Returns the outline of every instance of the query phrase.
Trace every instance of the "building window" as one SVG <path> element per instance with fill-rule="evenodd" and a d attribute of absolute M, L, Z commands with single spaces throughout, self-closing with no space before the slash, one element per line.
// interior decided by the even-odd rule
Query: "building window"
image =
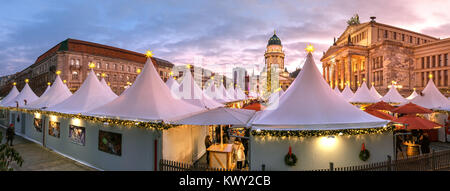
<path fill-rule="evenodd" d="M 423 87 L 425 82 L 424 77 L 425 73 L 423 72 L 421 72 L 421 83 L 422 81 L 421 86 Z"/>
<path fill-rule="evenodd" d="M 427 59 L 426 68 L 430 68 L 430 56 L 427 56 Z"/>
<path fill-rule="evenodd" d="M 410 36 L 409 41 L 411 44 L 413 42 L 413 38 L 414 37 Z"/>
<path fill-rule="evenodd" d="M 124 67 L 125 69 L 124 65 L 121 65 L 121 70 L 124 71 Z"/>
<path fill-rule="evenodd" d="M 384 33 L 384 38 L 388 38 L 388 31 L 386 29 Z"/>
<path fill-rule="evenodd" d="M 444 66 L 447 66 L 448 62 L 448 54 L 444 54 Z"/>
<path fill-rule="evenodd" d="M 72 79 L 74 80 L 78 80 L 78 76 L 79 78 L 78 73 L 79 72 L 74 71 L 72 73 Z"/>
<path fill-rule="evenodd" d="M 115 71 L 116 69 L 117 71 L 117 64 L 115 64 L 113 66 Z"/>
<path fill-rule="evenodd" d="M 441 72 L 440 71 L 436 71 L 437 73 L 437 82 L 438 86 L 441 86 Z"/>
<path fill-rule="evenodd" d="M 97 68 L 100 69 L 101 67 L 101 63 L 97 62 Z"/>
<path fill-rule="evenodd" d="M 425 60 L 423 56 L 421 59 L 421 68 L 424 69 L 425 64 Z"/>
<path fill-rule="evenodd" d="M 405 41 L 405 34 L 402 34 L 402 41 Z"/>
<path fill-rule="evenodd" d="M 417 38 L 417 44 L 420 44 L 420 38 Z"/>
<path fill-rule="evenodd" d="M 448 70 L 444 70 L 444 86 L 448 87 L 446 86 L 450 85 L 448 83 Z"/>
<path fill-rule="evenodd" d="M 432 57 L 432 66 L 433 68 L 436 67 L 436 57 L 434 54 Z"/>
<path fill-rule="evenodd" d="M 397 33 L 395 31 L 393 34 L 393 39 L 396 40 L 397 39 L 396 36 L 397 38 Z"/>
<path fill-rule="evenodd" d="M 107 62 L 105 65 L 105 69 L 109 69 L 109 64 Z"/>
<path fill-rule="evenodd" d="M 75 63 L 76 66 L 80 66 L 80 60 L 78 58 Z"/>
<path fill-rule="evenodd" d="M 129 65 L 127 68 L 128 73 L 129 72 L 131 72 L 131 67 Z"/>
<path fill-rule="evenodd" d="M 75 62 L 74 59 L 71 59 L 70 61 L 70 65 L 72 65 L 73 66 Z"/>

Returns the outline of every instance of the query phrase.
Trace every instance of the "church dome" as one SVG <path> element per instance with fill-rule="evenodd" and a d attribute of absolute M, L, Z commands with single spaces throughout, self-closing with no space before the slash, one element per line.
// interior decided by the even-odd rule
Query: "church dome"
<path fill-rule="evenodd" d="M 270 39 L 269 38 L 268 45 L 281 45 L 281 41 L 275 33 L 274 34 Z"/>

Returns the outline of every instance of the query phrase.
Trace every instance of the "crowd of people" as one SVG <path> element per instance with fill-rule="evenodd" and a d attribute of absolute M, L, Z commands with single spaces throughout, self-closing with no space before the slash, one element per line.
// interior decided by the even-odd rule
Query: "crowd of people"
<path fill-rule="evenodd" d="M 396 149 L 397 153 L 402 153 L 402 157 L 406 157 L 404 155 L 404 151 L 406 151 L 405 146 L 410 145 L 416 145 L 420 146 L 420 148 L 421 154 L 425 154 L 430 153 L 430 141 L 428 133 L 423 131 L 424 130 L 413 130 L 409 132 L 411 133 L 401 132 L 397 132 L 402 134 L 401 135 L 397 135 L 396 138 Z"/>

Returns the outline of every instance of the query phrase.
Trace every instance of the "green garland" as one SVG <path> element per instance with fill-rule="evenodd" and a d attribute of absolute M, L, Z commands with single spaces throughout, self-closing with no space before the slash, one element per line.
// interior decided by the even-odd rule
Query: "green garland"
<path fill-rule="evenodd" d="M 381 134 L 385 132 L 392 132 L 395 128 L 396 127 L 392 125 L 388 125 L 390 126 L 374 128 L 356 129 L 351 129 L 329 130 L 300 130 L 294 131 L 272 130 L 254 130 L 250 133 L 254 136 L 264 136 L 285 137 L 317 137 L 321 136 L 342 135 L 351 135 L 374 134 Z"/>
<path fill-rule="evenodd" d="M 289 156 L 289 153 L 285 155 L 285 164 L 289 166 L 295 166 L 296 164 L 298 159 L 297 158 L 295 154 L 293 153 L 292 152 Z"/>
<path fill-rule="evenodd" d="M 1 107 L 3 108 L 1 109 L 8 109 L 10 110 L 23 112 L 32 114 L 37 113 L 48 115 L 54 115 L 59 117 L 70 118 L 76 118 L 88 121 L 97 122 L 109 125 L 110 126 L 117 126 L 119 125 L 127 127 L 135 127 L 148 129 L 165 130 L 178 126 L 178 125 L 171 124 L 167 124 L 163 122 L 157 121 L 150 122 L 142 121 L 138 121 L 119 119 L 110 118 L 106 117 L 102 117 L 88 116 L 80 114 L 69 114 L 50 111 L 46 111 L 33 109 L 15 108 L 10 107 L 10 108 Z"/>
<path fill-rule="evenodd" d="M 359 156 L 360 160 L 365 161 L 367 161 L 370 157 L 370 152 L 366 149 L 361 151 L 360 150 Z"/>

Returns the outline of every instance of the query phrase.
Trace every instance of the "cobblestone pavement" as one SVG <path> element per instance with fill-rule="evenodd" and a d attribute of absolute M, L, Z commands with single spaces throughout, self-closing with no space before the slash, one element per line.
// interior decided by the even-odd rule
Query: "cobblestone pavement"
<path fill-rule="evenodd" d="M 14 164 L 11 166 L 17 171 L 94 171 L 95 169 L 89 167 L 70 159 L 60 155 L 40 145 L 35 143 L 16 135 L 13 143 L 13 147 L 19 152 L 22 157 L 24 161 L 22 166 L 20 167 Z M 5 132 L 4 128 L 0 127 L 0 130 L 5 137 Z M 2 143 L 7 142 L 5 138 L 2 139 L 4 140 L 0 140 Z"/>

